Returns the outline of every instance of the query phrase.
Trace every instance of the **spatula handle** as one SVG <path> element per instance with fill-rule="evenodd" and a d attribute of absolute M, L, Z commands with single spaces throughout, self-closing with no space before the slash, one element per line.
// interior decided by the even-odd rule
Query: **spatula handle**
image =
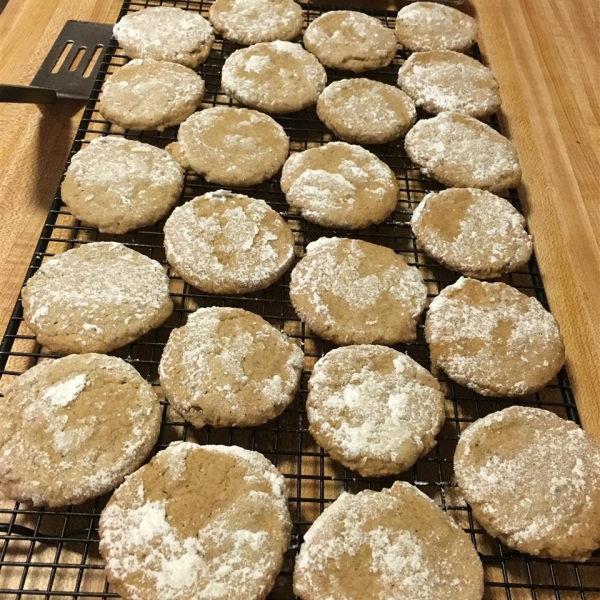
<path fill-rule="evenodd" d="M 26 103 L 45 104 L 54 103 L 59 100 L 55 90 L 47 88 L 29 86 L 11 85 L 0 84 L 0 102 L 13 103 Z"/>

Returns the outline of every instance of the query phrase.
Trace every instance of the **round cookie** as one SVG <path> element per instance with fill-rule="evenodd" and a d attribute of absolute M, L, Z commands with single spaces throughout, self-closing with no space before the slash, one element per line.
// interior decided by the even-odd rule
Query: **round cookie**
<path fill-rule="evenodd" d="M 304 46 L 326 67 L 360 73 L 389 65 L 395 56 L 397 43 L 393 31 L 385 26 L 376 18 L 354 11 L 330 11 L 320 16 L 308 26 L 303 37 Z"/>
<path fill-rule="evenodd" d="M 178 143 L 170 144 L 167 148 L 184 167 L 190 168 L 202 176 L 210 183 L 232 186 L 251 186 L 269 179 L 281 169 L 289 153 L 289 140 L 283 128 L 269 116 L 257 111 L 242 108 L 224 107 L 216 107 L 197 112 L 181 124 L 178 133 Z"/>
<path fill-rule="evenodd" d="M 293 580 L 295 594 L 303 600 L 362 600 L 366 598 L 392 600 L 424 599 L 431 600 L 481 600 L 484 592 L 483 569 L 478 556 L 467 534 L 429 498 L 415 487 L 405 482 L 395 482 L 391 488 L 378 492 L 366 490 L 354 495 L 345 492 L 318 517 L 304 537 L 304 541 L 296 561 Z"/>
<path fill-rule="evenodd" d="M 448 268 L 467 276 L 482 279 L 498 277 L 504 273 L 515 271 L 527 264 L 532 254 L 532 237 L 525 231 L 526 219 L 506 200 L 485 191 L 472 188 L 452 188 L 427 194 L 412 215 L 411 224 L 418 246 L 430 256 Z"/>
<path fill-rule="evenodd" d="M 494 192 L 499 192 L 518 185 L 521 179 L 521 171 L 517 154 L 511 142 L 489 126 L 472 117 L 455 112 L 442 112 L 436 117 L 418 121 L 405 137 L 405 149 L 410 159 L 427 175 L 450 187 L 473 187 Z"/>
<path fill-rule="evenodd" d="M 348 229 L 358 229 L 382 222 L 392 214 L 397 204 L 398 184 L 393 171 L 373 154 L 362 147 L 341 142 L 332 142 L 321 146 L 292 154 L 283 167 L 280 184 L 289 205 L 300 210 L 304 218 L 325 227 L 336 227 Z"/>
<path fill-rule="evenodd" d="M 430 113 L 437 114 L 443 111 L 454 111 L 463 113 L 473 117 L 482 117 L 496 112 L 502 103 L 497 82 L 490 70 L 478 61 L 466 55 L 452 51 L 431 51 L 412 54 L 399 69 L 398 84 L 405 93 L 412 98 L 417 106 Z"/>
<path fill-rule="evenodd" d="M 235 51 L 225 61 L 222 71 L 222 89 L 229 96 L 241 103 L 268 113 L 281 114 L 296 112 L 314 104 L 325 87 L 327 80 L 325 69 L 313 55 L 303 49 L 301 45 L 285 41 L 261 43 Z"/>
<path fill-rule="evenodd" d="M 392 86 L 364 78 L 342 79 L 329 85 L 318 98 L 317 105 L 317 113 L 320 119 L 338 138 L 359 144 L 384 144 L 404 135 L 416 120 L 416 110 L 412 101 L 404 92 Z"/>
<path fill-rule="evenodd" d="M 445 288 L 431 303 L 425 322 L 425 336 L 429 346 L 432 364 L 442 368 L 451 379 L 485 396 L 512 397 L 533 393 L 543 387 L 557 374 L 565 360 L 563 343 L 556 320 L 538 301 L 503 283 L 487 283 L 461 277 L 456 283 Z"/>
<path fill-rule="evenodd" d="M 316 362 L 309 381 L 306 407 L 310 433 L 321 447 L 335 460 L 365 477 L 393 475 L 406 470 L 435 446 L 435 438 L 444 423 L 444 396 L 436 379 L 411 358 L 391 348 L 372 345 L 359 345 L 334 349 Z"/>
<path fill-rule="evenodd" d="M 209 22 L 198 13 L 171 7 L 150 7 L 124 16 L 113 28 L 113 35 L 128 57 L 172 62 L 194 69 L 207 60 L 214 39 L 214 33 Z"/>
<path fill-rule="evenodd" d="M 438 3 L 428 2 L 414 2 L 402 8 L 397 15 L 395 30 L 398 41 L 407 49 L 413 51 L 448 50 L 463 52 L 469 49 L 477 41 L 477 23 L 473 18 L 458 10 Z"/>
<path fill-rule="evenodd" d="M 196 73 L 187 67 L 174 63 L 149 59 L 134 59 L 122 67 L 108 78 L 104 84 L 98 109 L 104 118 L 113 123 L 126 129 L 141 130 L 155 130 L 162 131 L 166 128 L 179 124 L 192 114 L 200 104 L 204 95 L 205 87 L 203 79 Z"/>
<path fill-rule="evenodd" d="M 289 543 L 292 525 L 288 509 L 284 478 L 264 455 L 235 446 L 230 447 L 215 445 L 201 446 L 187 442 L 175 442 L 159 453 L 145 466 L 128 478 L 116 491 L 101 514 L 99 525 L 100 553 L 106 561 L 107 578 L 123 600 L 230 600 L 237 597 L 246 600 L 264 600 L 274 585 Z"/>
<path fill-rule="evenodd" d="M 164 226 L 164 243 L 167 259 L 173 268 L 183 279 L 203 292 L 214 294 L 239 294 L 265 289 L 278 280 L 289 267 L 294 257 L 294 235 L 282 217 L 263 201 L 242 195 L 220 190 L 196 198 L 175 209 Z"/>
<path fill-rule="evenodd" d="M 238 44 L 247 45 L 278 40 L 290 41 L 299 36 L 302 30 L 304 19 L 303 12 L 299 4 L 292 0 L 216 0 L 209 8 L 209 18 L 215 30 L 228 40 Z"/>
<path fill-rule="evenodd" d="M 242 427 L 260 425 L 277 416 L 290 404 L 299 385 L 303 362 L 303 353 L 292 340 L 254 313 L 234 308 L 209 307 L 199 309 L 188 317 L 187 325 L 172 331 L 158 367 L 161 385 L 174 410 L 199 429 L 205 424 L 217 427 Z"/>
<path fill-rule="evenodd" d="M 45 262 L 27 282 L 22 292 L 23 319 L 36 336 L 38 343 L 57 353 L 64 354 L 94 352 L 106 353 L 130 343 L 161 324 L 172 314 L 173 306 L 169 292 L 169 279 L 158 262 L 115 242 L 97 242 L 86 244 L 55 256 Z"/>
<path fill-rule="evenodd" d="M 141 465 L 154 446 L 160 432 L 161 408 L 159 400 L 152 388 L 135 369 L 119 358 L 98 354 L 82 354 L 40 363 L 28 370 L 5 388 L 3 401 L 0 405 L 0 488 L 7 497 L 36 506 L 63 506 L 78 504 L 112 490 Z"/>
<path fill-rule="evenodd" d="M 147 144 L 114 136 L 94 138 L 90 143 L 74 155 L 68 168 L 61 187 L 61 197 L 74 217 L 104 233 L 121 234 L 155 223 L 165 216 L 176 203 L 183 188 L 184 176 L 182 168 L 166 151 Z"/>
<path fill-rule="evenodd" d="M 455 455 L 454 466 L 458 482 L 466 500 L 471 504 L 474 516 L 488 533 L 517 551 L 564 561 L 585 561 L 600 545 L 600 448 L 593 438 L 574 423 L 563 419 L 548 411 L 530 407 L 513 406 L 479 419 L 461 435 Z"/>
<path fill-rule="evenodd" d="M 402 257 L 389 248 L 358 240 L 334 238 L 321 238 L 307 246 L 306 255 L 291 272 L 290 299 L 299 317 L 320 337 L 341 345 L 373 343 L 391 345 L 402 342 L 413 342 L 416 338 L 416 325 L 427 300 L 427 290 L 420 272 L 417 268 L 408 266 Z"/>

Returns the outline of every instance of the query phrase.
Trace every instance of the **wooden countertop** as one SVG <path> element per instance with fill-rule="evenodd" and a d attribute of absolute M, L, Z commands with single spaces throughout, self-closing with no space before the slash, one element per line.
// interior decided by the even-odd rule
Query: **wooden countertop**
<path fill-rule="evenodd" d="M 600 66 L 597 34 L 600 29 L 600 13 L 595 0 L 581 0 L 576 3 L 566 0 L 475 0 L 462 8 L 476 15 L 480 26 L 480 46 L 501 87 L 505 120 L 520 156 L 524 177 L 522 190 L 529 226 L 535 238 L 535 248 L 553 313 L 559 321 L 567 347 L 568 368 L 584 427 L 600 439 L 600 399 L 595 388 L 600 372 L 600 108 L 599 95 Z M 70 106 L 42 107 L 4 104 L 0 106 L 0 330 L 5 328 L 59 180 L 82 112 Z M 115 22 L 122 0 L 9 0 L 0 17 L 0 82 L 23 85 L 30 82 L 66 19 Z"/>

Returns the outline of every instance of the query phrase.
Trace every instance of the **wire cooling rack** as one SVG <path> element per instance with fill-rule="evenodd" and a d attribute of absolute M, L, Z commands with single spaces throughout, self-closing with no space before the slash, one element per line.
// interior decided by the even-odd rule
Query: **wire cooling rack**
<path fill-rule="evenodd" d="M 289 504 L 294 525 L 292 541 L 283 570 L 269 599 L 276 600 L 294 598 L 291 585 L 294 556 L 311 522 L 344 490 L 353 492 L 390 486 L 394 478 L 366 479 L 334 462 L 315 444 L 308 432 L 304 403 L 312 364 L 334 346 L 313 335 L 298 319 L 288 299 L 289 274 L 266 291 L 242 296 L 214 296 L 200 293 L 169 271 L 175 312 L 166 324 L 116 353 L 132 364 L 152 383 L 157 384 L 157 364 L 170 331 L 184 323 L 187 315 L 200 306 L 236 306 L 258 313 L 296 339 L 306 354 L 306 369 L 296 401 L 279 418 L 260 427 L 196 430 L 182 421 L 164 402 L 162 430 L 157 450 L 180 438 L 204 443 L 235 444 L 264 453 L 287 477 L 290 495 Z M 577 411 L 566 372 L 562 369 L 555 380 L 539 393 L 513 401 L 484 398 L 442 377 L 447 399 L 447 418 L 436 447 L 399 478 L 415 484 L 458 520 L 471 537 L 485 566 L 486 599 L 600 599 L 600 553 L 596 553 L 586 564 L 560 563 L 512 552 L 484 533 L 472 516 L 453 480 L 452 459 L 459 434 L 473 420 L 514 403 L 542 407 L 579 423 Z M 76 507 L 55 510 L 36 510 L 0 499 L 0 597 L 5 598 L 117 598 L 105 579 L 97 541 L 98 517 L 107 500 L 106 496 Z M 424 177 L 407 158 L 401 140 L 371 149 L 395 171 L 401 188 L 397 209 L 386 223 L 357 232 L 323 229 L 290 212 L 276 178 L 239 192 L 264 199 L 283 215 L 295 232 L 297 257 L 301 257 L 307 244 L 322 236 L 357 237 L 393 248 L 422 270 L 432 297 L 457 279 L 457 275 L 439 266 L 417 249 L 409 224 L 412 210 L 429 190 L 441 189 L 438 183 Z M 49 213 L 28 272 L 29 278 L 48 257 L 89 241 L 116 240 L 165 264 L 161 224 L 120 236 L 103 235 L 75 220 L 62 204 L 59 191 Z M 119 135 L 164 147 L 176 138 L 176 128 L 162 132 L 130 132 L 105 122 L 96 107 L 103 79 L 128 61 L 113 40 L 108 49 L 78 131 L 72 154 L 100 135 Z M 0 371 L 3 385 L 51 353 L 39 346 L 23 322 L 20 301 L 14 310 L 0 349 Z M 292 151 L 300 151 L 335 139 L 311 109 L 277 118 L 290 137 Z M 206 82 L 205 107 L 232 103 L 219 89 L 222 63 L 237 47 L 218 36 L 207 62 L 198 69 Z M 537 264 L 533 257 L 526 269 L 506 276 L 503 280 L 548 305 Z M 210 2 L 161 2 L 125 1 L 119 17 L 147 6 L 173 5 L 206 15 Z M 426 367 L 431 368 L 421 322 L 416 343 L 397 346 Z M 188 172 L 181 202 L 218 188 Z M 390 67 L 362 75 L 395 85 L 398 68 L 407 55 L 400 50 Z M 304 4 L 307 24 L 332 6 Z M 395 12 L 366 10 L 393 29 Z M 352 74 L 328 70 L 329 82 Z M 516 190 L 510 191 L 509 200 L 521 210 Z M 489 123 L 499 130 L 498 118 L 492 117 Z M 477 47 L 472 55 L 480 59 Z"/>

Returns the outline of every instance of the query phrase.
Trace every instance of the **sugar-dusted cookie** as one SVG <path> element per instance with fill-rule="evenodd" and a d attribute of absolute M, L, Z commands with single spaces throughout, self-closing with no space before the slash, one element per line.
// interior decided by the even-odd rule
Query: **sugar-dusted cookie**
<path fill-rule="evenodd" d="M 107 578 L 123 600 L 233 600 L 264 600 L 272 589 L 283 562 L 283 557 L 289 543 L 292 525 L 289 513 L 284 478 L 264 455 L 235 446 L 199 445 L 187 442 L 175 442 L 159 453 L 146 465 L 129 477 L 116 491 L 101 514 L 99 525 L 101 555 L 106 561 Z"/>
<path fill-rule="evenodd" d="M 376 81 L 364 78 L 342 79 L 329 85 L 318 98 L 317 105 L 317 113 L 322 122 L 341 139 L 360 144 L 384 144 L 404 135 L 416 120 L 416 109 L 410 97 L 395 87 Z"/>
<path fill-rule="evenodd" d="M 307 220 L 326 227 L 336 227 L 348 229 L 358 229 L 384 221 L 394 210 L 397 204 L 398 184 L 393 171 L 383 162 L 372 153 L 359 146 L 340 142 L 332 142 L 322 146 L 291 155 L 284 165 L 281 177 L 281 189 L 286 195 L 286 200 L 290 206 L 298 209 Z"/>
<path fill-rule="evenodd" d="M 526 219 L 506 200 L 485 191 L 472 188 L 452 188 L 427 194 L 414 212 L 410 223 L 419 247 L 436 260 L 448 268 L 477 279 L 489 279 L 517 270 L 524 266 L 532 255 L 532 238 L 525 230 Z"/>
<path fill-rule="evenodd" d="M 294 235 L 281 216 L 263 201 L 221 190 L 195 198 L 176 209 L 164 225 L 164 243 L 167 259 L 175 271 L 186 281 L 204 292 L 220 294 L 239 294 L 265 289 L 278 280 L 290 265 L 294 257 Z"/>
<path fill-rule="evenodd" d="M 461 277 L 456 283 L 445 288 L 431 303 L 425 322 L 425 334 L 430 350 L 432 364 L 442 368 L 451 379 L 483 395 L 513 397 L 535 392 L 548 383 L 558 372 L 565 360 L 563 343 L 556 320 L 538 301 L 503 283 L 486 283 Z"/>
<path fill-rule="evenodd" d="M 358 240 L 334 238 L 321 238 L 307 246 L 306 255 L 292 271 L 290 287 L 290 299 L 299 317 L 320 337 L 342 345 L 373 343 L 391 345 L 401 342 L 413 342 L 416 338 L 416 324 L 424 308 L 427 296 L 427 289 L 418 268 L 408 266 L 402 257 L 389 248 Z"/>
<path fill-rule="evenodd" d="M 6 387 L 0 407 L 0 489 L 7 497 L 36 506 L 62 506 L 78 504 L 114 489 L 130 473 L 138 468 L 153 448 L 160 432 L 161 410 L 159 399 L 150 386 L 135 369 L 119 358 L 98 354 L 82 354 L 40 363 L 27 371 Z"/>
<path fill-rule="evenodd" d="M 131 342 L 164 322 L 172 313 L 173 305 L 169 292 L 169 279 L 159 263 L 117 242 L 95 242 L 83 245 L 55 256 L 43 264 L 28 281 L 22 292 L 23 314 L 25 322 L 34 333 L 39 343 L 58 353 L 108 352 Z"/>
<path fill-rule="evenodd" d="M 296 112 L 316 103 L 318 97 L 325 87 L 327 80 L 325 69 L 313 55 L 303 49 L 301 45 L 285 41 L 260 43 L 236 51 L 227 58 L 222 68 L 222 87 L 225 93 L 243 104 L 269 113 L 280 114 Z"/>
<path fill-rule="evenodd" d="M 521 179 L 521 171 L 517 154 L 511 142 L 489 126 L 472 117 L 456 112 L 442 112 L 436 117 L 418 121 L 405 137 L 405 149 L 411 160 L 420 167 L 423 173 L 436 179 L 447 186 L 458 187 L 473 187 L 495 192 L 499 192 L 518 185 Z"/>
<path fill-rule="evenodd" d="M 81 221 L 106 233 L 120 234 L 155 223 L 166 215 L 176 203 L 183 188 L 184 176 L 182 168 L 166 151 L 147 144 L 114 136 L 96 138 L 74 155 L 68 168 L 61 187 L 61 197 L 73 215 Z"/>
<path fill-rule="evenodd" d="M 209 8 L 209 18 L 216 31 L 226 39 L 235 43 L 247 45 L 278 40 L 290 41 L 298 37 L 302 30 L 304 19 L 303 12 L 299 4 L 293 0 L 216 0 Z"/>
<path fill-rule="evenodd" d="M 391 348 L 373 345 L 358 345 L 334 349 L 315 363 L 309 382 L 309 392 L 306 404 L 309 431 L 315 439 L 335 460 L 367 477 L 396 474 L 406 470 L 436 445 L 435 438 L 444 423 L 444 396 L 436 379 L 411 358 Z"/>
<path fill-rule="evenodd" d="M 291 402 L 298 387 L 303 366 L 303 353 L 291 339 L 254 313 L 234 308 L 211 307 L 199 309 L 189 316 L 186 325 L 172 332 L 161 359 L 159 369 L 161 385 L 174 409 L 196 427 L 202 427 L 205 423 L 217 427 L 241 427 L 259 425 L 279 415 Z"/>
<path fill-rule="evenodd" d="M 272 177 L 282 167 L 289 153 L 289 140 L 283 128 L 273 119 L 263 113 L 249 109 L 219 106 L 197 112 L 182 123 L 178 131 L 178 142 L 170 144 L 167 148 L 184 167 L 189 168 L 202 175 L 208 182 L 232 186 L 251 186 L 262 182 Z"/>
<path fill-rule="evenodd" d="M 496 112 L 502 103 L 497 82 L 490 70 L 480 62 L 464 54 L 452 51 L 429 51 L 414 53 L 406 60 L 399 71 L 398 84 L 404 92 L 413 99 L 417 106 L 430 113 L 437 114 L 443 111 L 456 111 L 475 117 L 482 117 Z"/>
<path fill-rule="evenodd" d="M 378 492 L 366 490 L 354 495 L 345 492 L 318 517 L 304 537 L 294 570 L 294 593 L 303 600 L 363 600 L 367 598 L 381 600 L 481 600 L 484 592 L 483 569 L 476 551 L 469 538 L 448 514 L 444 513 L 433 501 L 415 487 L 405 482 L 395 482 L 391 488 Z"/>
<path fill-rule="evenodd" d="M 438 3 L 428 2 L 414 2 L 402 8 L 397 15 L 395 31 L 398 41 L 406 48 L 411 51 L 452 50 L 462 52 L 468 50 L 477 40 L 477 23 L 473 18 L 458 10 Z"/>
<path fill-rule="evenodd" d="M 306 49 L 315 55 L 324 66 L 332 68 L 357 72 L 362 72 L 386 66 L 392 61 L 395 54 L 397 44 L 393 31 L 387 27 L 378 19 L 362 13 L 353 11 L 330 11 L 320 16 L 308 26 L 304 34 L 303 39 Z"/>
<path fill-rule="evenodd" d="M 123 49 L 126 55 L 132 58 L 151 59 L 181 64 L 187 67 L 195 68 L 206 61 L 214 40 L 214 33 L 209 22 L 197 12 L 171 7 L 149 7 L 126 15 L 113 27 L 113 35 Z"/>
<path fill-rule="evenodd" d="M 179 124 L 192 114 L 200 104 L 204 95 L 205 87 L 203 79 L 191 69 L 175 63 L 150 59 L 134 59 L 122 67 L 109 77 L 104 84 L 98 109 L 105 119 L 126 129 L 141 130 L 155 130 L 162 131 L 166 128 Z"/>
<path fill-rule="evenodd" d="M 513 406 L 487 416 L 470 425 L 460 437 L 454 460 L 454 467 L 461 492 L 472 507 L 474 516 L 489 534 L 498 538 L 508 546 L 521 552 L 567 561 L 585 561 L 600 545 L 600 448 L 595 440 L 574 423 L 563 419 L 548 411 L 530 407 Z"/>

